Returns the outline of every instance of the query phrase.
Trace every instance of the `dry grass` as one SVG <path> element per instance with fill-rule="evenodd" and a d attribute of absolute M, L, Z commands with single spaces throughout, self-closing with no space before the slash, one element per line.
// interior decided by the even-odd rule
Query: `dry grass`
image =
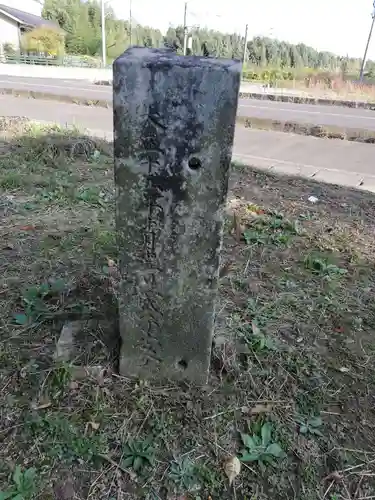
<path fill-rule="evenodd" d="M 29 125 L 27 130 L 18 127 L 16 135 L 3 134 L 0 167 L 1 252 L 0 261 L 0 491 L 21 493 L 23 499 L 64 499 L 250 499 L 359 500 L 375 496 L 374 466 L 375 420 L 372 387 L 374 380 L 374 241 L 375 198 L 369 194 L 302 180 L 276 177 L 248 168 L 234 166 L 228 208 L 217 324 L 209 385 L 203 388 L 127 380 L 116 375 L 116 354 L 110 341 L 116 331 L 116 303 L 111 286 L 109 263 L 116 260 L 113 227 L 113 189 L 111 148 L 105 143 L 55 128 L 45 130 Z M 241 472 L 230 489 L 222 464 L 232 455 L 242 456 L 241 433 L 261 436 L 267 425 L 272 425 L 271 442 L 286 453 L 269 464 L 257 451 L 258 461 L 243 463 Z M 86 350 L 79 353 L 73 363 L 103 367 L 78 380 L 71 363 L 54 364 L 53 353 L 63 323 L 82 318 Z M 307 201 L 310 194 L 320 198 L 316 205 Z"/>
<path fill-rule="evenodd" d="M 349 81 L 345 81 L 340 78 L 321 79 L 317 78 L 307 78 L 304 80 L 294 80 L 292 81 L 284 80 L 276 82 L 274 86 L 277 88 L 283 88 L 297 90 L 305 92 L 307 96 L 315 98 L 318 97 L 320 98 L 359 101 L 375 102 L 375 85 Z"/>

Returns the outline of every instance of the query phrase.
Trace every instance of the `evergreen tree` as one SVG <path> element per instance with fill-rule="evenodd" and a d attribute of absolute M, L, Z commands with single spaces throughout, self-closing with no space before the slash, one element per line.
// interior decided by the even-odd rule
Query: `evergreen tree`
<path fill-rule="evenodd" d="M 94 56 L 101 56 L 101 12 L 100 5 L 97 0 L 45 0 L 43 11 L 44 18 L 56 21 L 65 32 L 65 44 L 67 53 Z M 329 52 L 320 52 L 302 43 L 296 45 L 266 37 L 255 37 L 247 43 L 247 62 L 249 66 L 270 67 L 274 69 L 299 69 L 308 68 L 339 73 L 342 66 L 342 58 Z M 130 26 L 127 21 L 117 19 L 112 9 L 107 7 L 105 20 L 107 53 L 109 58 L 115 58 L 129 47 L 131 38 L 133 44 L 149 47 L 168 46 L 181 53 L 183 46 L 184 31 L 182 26 L 170 27 L 164 37 L 158 29 L 133 24 L 130 38 Z M 192 33 L 193 40 L 192 47 L 192 53 L 196 55 L 203 55 L 204 46 L 211 56 L 242 59 L 244 44 L 244 38 L 237 34 L 227 34 L 207 29 L 195 29 Z M 350 73 L 356 71 L 360 64 L 360 59 L 346 58 L 346 72 Z M 370 61 L 368 66 L 372 68 Z"/>

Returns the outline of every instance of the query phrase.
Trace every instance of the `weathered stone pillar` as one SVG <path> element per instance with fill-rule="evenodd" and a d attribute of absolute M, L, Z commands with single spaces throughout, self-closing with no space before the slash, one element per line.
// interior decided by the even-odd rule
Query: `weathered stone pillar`
<path fill-rule="evenodd" d="M 135 47 L 128 50 L 113 63 L 115 181 L 117 188 L 117 229 L 119 238 L 121 283 L 119 308 L 122 343 L 120 358 L 120 373 L 127 376 L 182 379 L 205 383 L 208 376 L 222 234 L 223 212 L 227 191 L 240 79 L 241 64 L 237 61 L 198 57 L 183 57 L 168 49 L 152 49 Z"/>

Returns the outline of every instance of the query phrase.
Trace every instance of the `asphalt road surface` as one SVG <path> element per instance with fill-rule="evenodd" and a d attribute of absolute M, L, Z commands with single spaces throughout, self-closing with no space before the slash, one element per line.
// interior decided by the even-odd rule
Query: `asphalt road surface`
<path fill-rule="evenodd" d="M 313 178 L 318 180 L 375 191 L 375 165 L 374 161 L 375 145 L 336 140 L 322 139 L 278 132 L 270 132 L 258 130 L 251 130 L 237 125 L 236 129 L 233 159 L 247 164 L 281 173 L 294 174 Z M 112 109 L 88 107 L 51 101 L 34 100 L 1 95 L 0 100 L 0 116 L 26 116 L 33 120 L 57 123 L 63 125 L 75 125 L 82 130 L 86 130 L 91 134 L 112 140 Z"/>
<path fill-rule="evenodd" d="M 332 125 L 362 129 L 375 130 L 375 112 L 370 110 L 354 109 L 335 106 L 323 106 L 255 100 L 241 99 L 239 103 L 238 115 L 256 118 L 265 118 L 283 121 L 291 121 L 299 123 L 307 123 L 317 125 Z M 73 97 L 97 100 L 105 100 L 112 101 L 112 87 L 100 86 L 88 82 L 73 80 L 46 79 L 19 77 L 0 75 L 0 88 L 11 88 L 17 90 L 31 90 L 60 95 L 68 95 Z"/>

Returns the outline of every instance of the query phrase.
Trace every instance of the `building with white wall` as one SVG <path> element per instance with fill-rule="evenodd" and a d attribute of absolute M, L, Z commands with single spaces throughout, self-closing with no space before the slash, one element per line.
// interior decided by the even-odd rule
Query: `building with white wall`
<path fill-rule="evenodd" d="M 23 32 L 41 26 L 50 26 L 56 28 L 56 23 L 46 20 L 41 17 L 42 5 L 38 2 L 34 0 L 0 0 L 0 1 L 5 3 L 0 3 L 0 47 L 4 48 L 4 46 L 9 45 L 13 47 L 17 52 L 20 48 L 20 40 Z M 26 10 L 21 10 L 22 6 Z"/>

